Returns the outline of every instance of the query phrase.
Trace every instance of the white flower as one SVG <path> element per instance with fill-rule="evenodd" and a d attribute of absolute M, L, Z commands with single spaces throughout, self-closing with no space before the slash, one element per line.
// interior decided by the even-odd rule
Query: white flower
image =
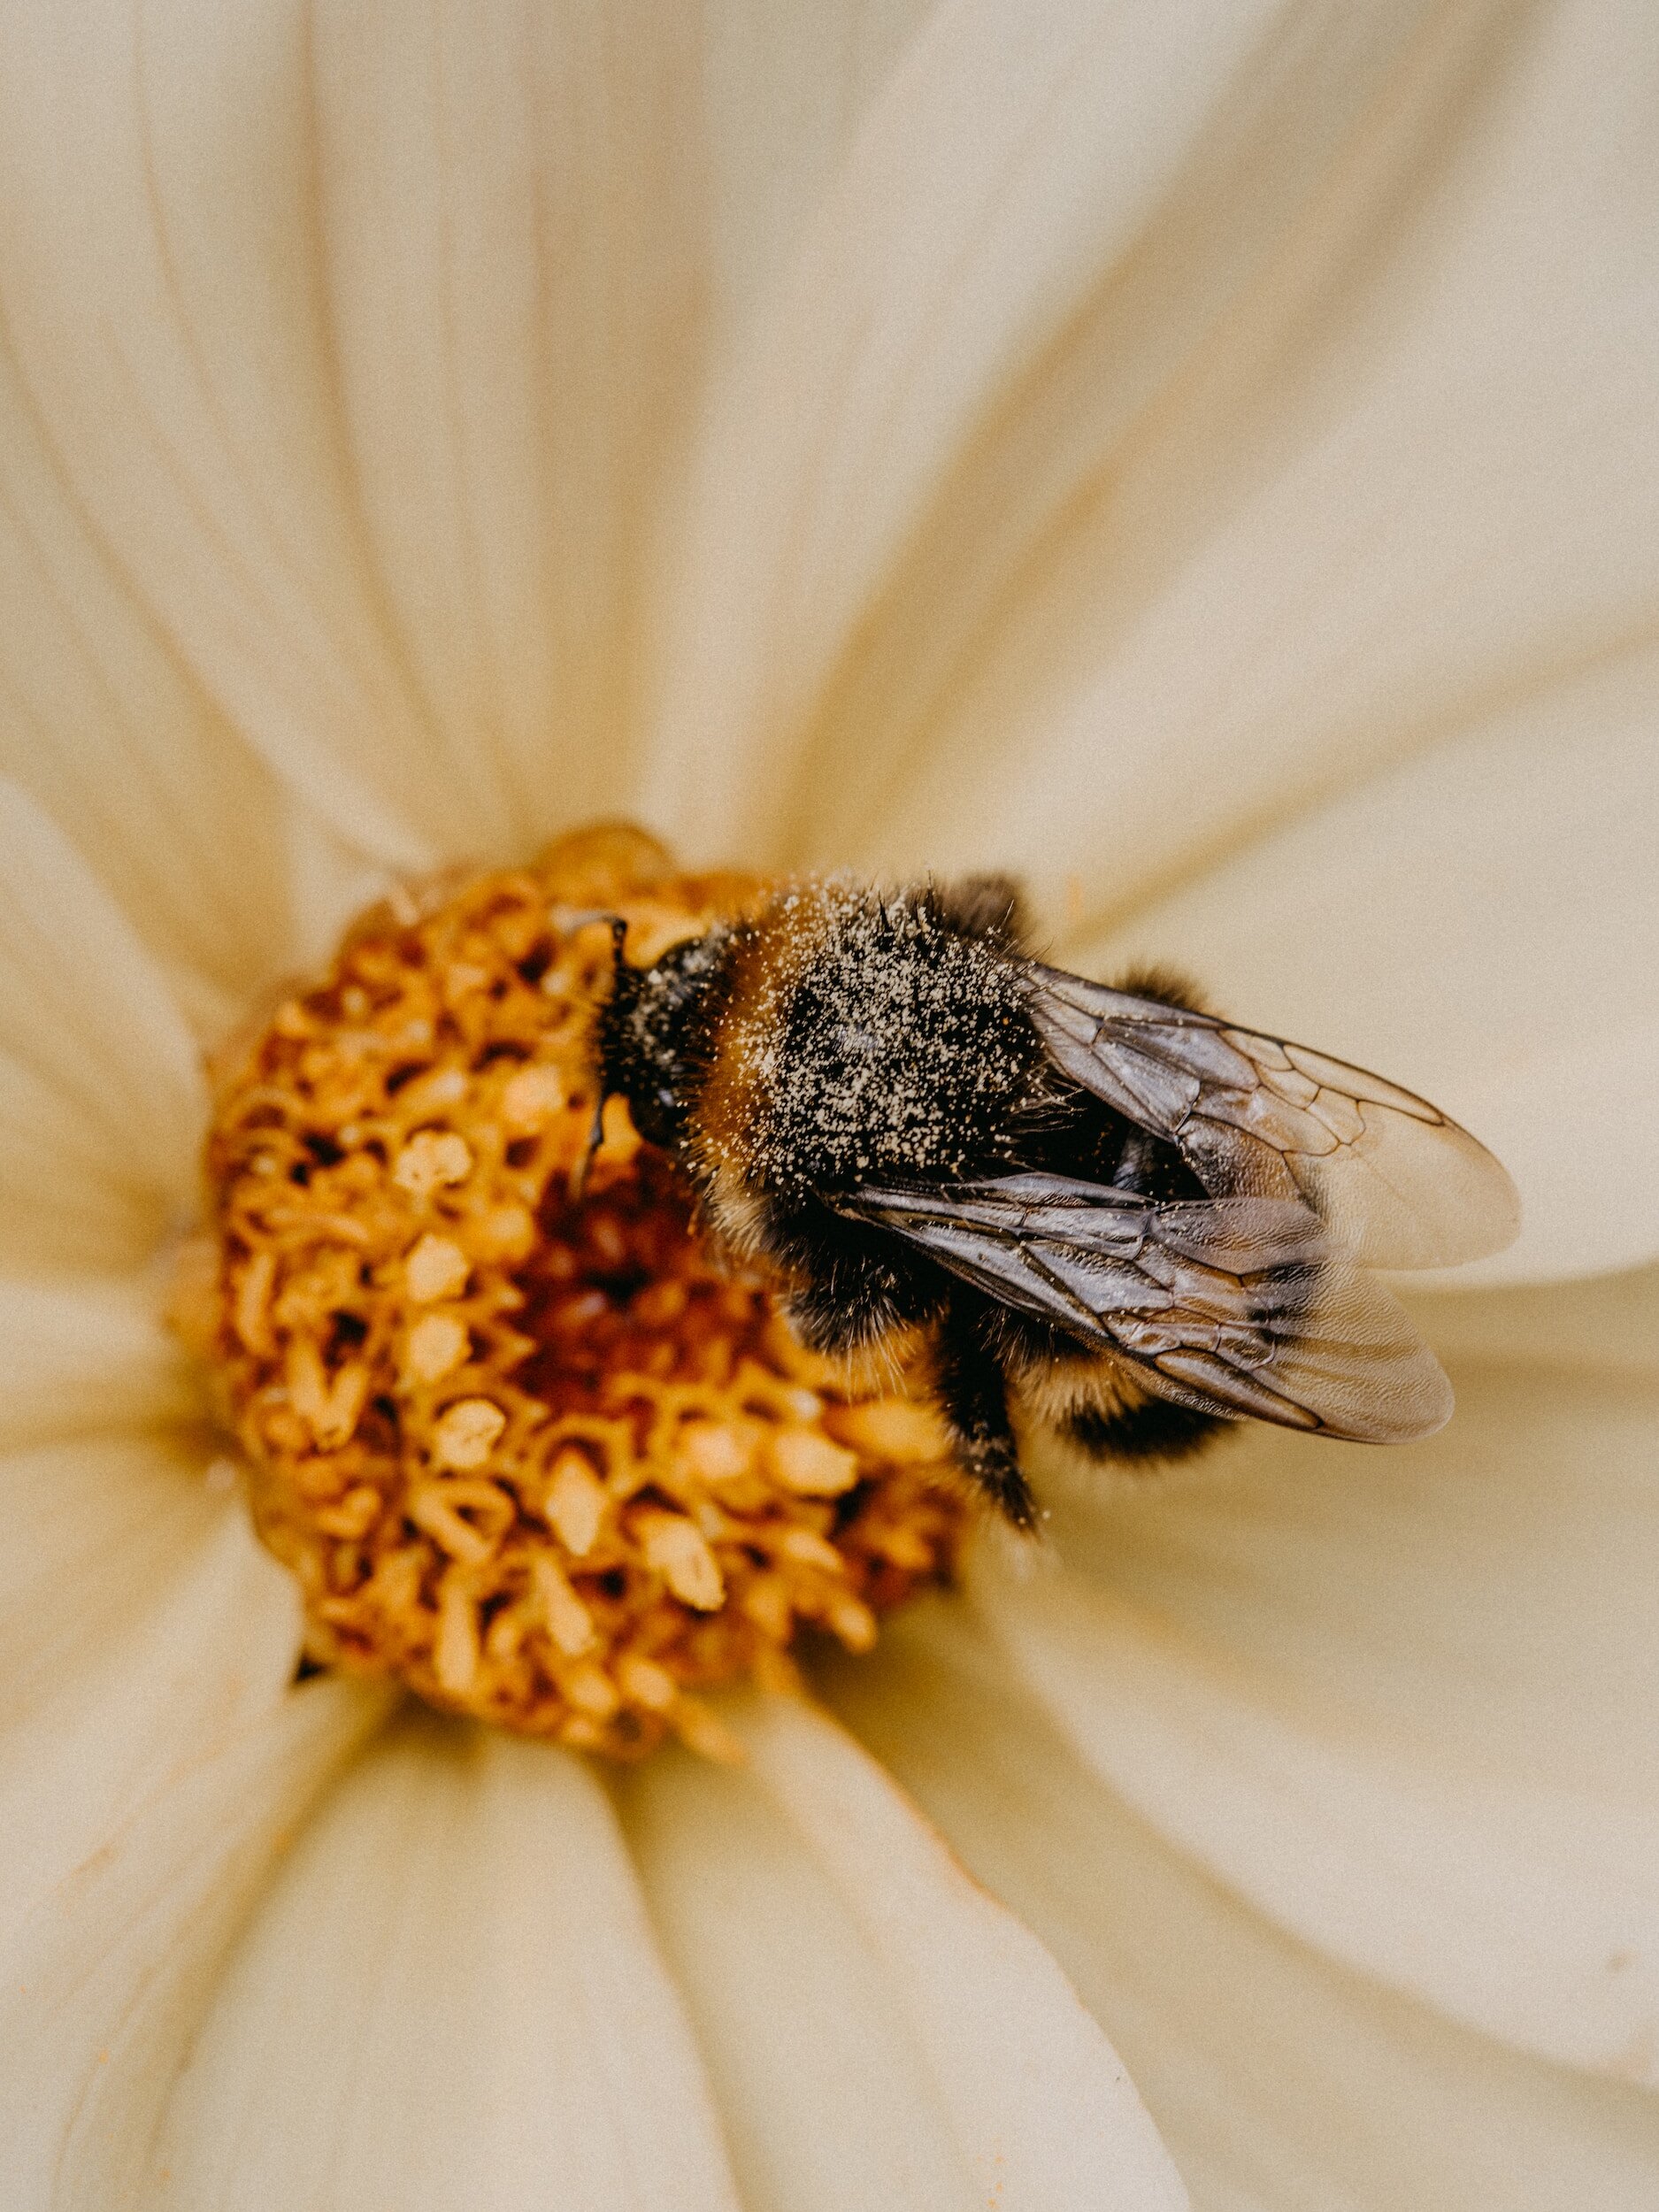
<path fill-rule="evenodd" d="M 856 5 L 347 7 L 82 0 L 0 19 L 0 1265 L 4 2124 L 9 2206 L 255 2208 L 1169 2207 L 1182 2189 L 1082 1992 L 1203 2208 L 1629 2207 L 1659 2198 L 1659 1640 L 1653 1632 L 1659 1014 L 1655 133 L 1655 17 L 1643 0 L 1505 7 L 1245 0 Z M 1182 1481 L 1121 1492 L 1052 1468 L 1049 1558 L 894 1621 L 875 1656 L 826 1678 L 841 1724 L 790 1704 L 740 1709 L 752 1759 L 735 1775 L 665 1754 L 612 1792 L 567 1755 L 403 1717 L 360 1685 L 291 1680 L 296 1605 L 222 1487 L 160 1317 L 161 1252 L 191 1208 L 204 1101 L 196 1043 L 321 949 L 381 872 L 522 850 L 554 827 L 611 810 L 641 813 L 695 857 L 1025 872 L 1074 965 L 1151 952 L 1200 973 L 1217 1003 L 1423 1088 L 1479 1132 L 1522 1184 L 1529 1225 L 1486 1283 L 1417 1300 L 1462 1398 L 1441 1439 L 1377 1455 L 1252 1434 Z M 1026 1925 L 960 1878 L 912 1800 Z"/>

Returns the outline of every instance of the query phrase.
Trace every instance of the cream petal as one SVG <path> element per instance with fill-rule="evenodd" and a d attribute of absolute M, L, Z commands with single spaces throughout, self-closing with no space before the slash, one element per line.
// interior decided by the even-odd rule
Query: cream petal
<path fill-rule="evenodd" d="M 1629 1268 L 1659 1254 L 1659 1179 L 1650 1171 L 1659 1142 L 1659 1024 L 1638 1015 L 1599 1033 L 1559 1039 L 1553 1051 L 1534 1046 L 1521 1067 L 1486 1069 L 1467 1117 L 1510 1171 L 1524 1199 L 1521 1235 L 1510 1249 L 1440 1279 L 1476 1285 L 1553 1280 Z M 1611 1151 L 1611 1176 L 1597 1171 L 1594 1162 Z"/>
<path fill-rule="evenodd" d="M 1052 1589 L 995 1602 L 991 1615 L 1014 1660 L 1088 1763 L 1161 1832 L 1225 1877 L 1262 1910 L 1317 1944 L 1486 2032 L 1562 2061 L 1655 2085 L 1659 2080 L 1659 1815 L 1527 1776 L 1491 1775 L 1420 1739 L 1387 1742 L 1341 1714 L 1319 1710 L 1266 1671 L 1254 1675 L 1157 1619 L 1084 1591 Z"/>
<path fill-rule="evenodd" d="M 0 1279 L 0 1449 L 50 1435 L 175 1418 L 189 1411 L 196 1397 L 180 1346 L 162 1325 L 155 1286 L 148 1277 L 62 1283 Z"/>
<path fill-rule="evenodd" d="M 119 1265 L 144 1256 L 168 1221 L 184 1212 L 194 1192 L 196 1147 L 205 1115 L 204 1089 L 193 1039 L 161 977 L 126 922 L 47 817 L 17 787 L 0 781 L 0 1258 L 11 1268 Z"/>
<path fill-rule="evenodd" d="M 288 815 L 288 861 L 295 965 L 303 972 L 327 965 L 352 918 L 388 895 L 398 884 L 398 875 L 367 861 L 306 807 L 295 804 Z"/>
<path fill-rule="evenodd" d="M 1096 408 L 1091 323 L 996 440 L 950 516 L 957 540 L 990 532 L 993 598 L 951 577 L 964 644 L 898 730 L 883 718 L 875 784 L 862 795 L 880 823 L 873 856 L 952 866 L 993 856 L 1055 887 L 1071 877 L 1084 911 L 1118 917 L 1275 818 L 1650 632 L 1659 545 L 1659 449 L 1647 434 L 1655 292 L 1655 230 L 1640 218 L 1654 156 L 1652 15 L 1640 0 L 1559 0 L 1526 16 L 1475 4 L 1433 11 L 1338 142 L 1335 161 L 1295 169 L 1295 202 L 1256 267 L 1226 251 L 1234 293 L 1109 451 L 1072 428 Z M 1148 257 L 1143 296 L 1151 325 L 1193 255 L 1220 250 L 1234 220 L 1225 180 Z M 1033 518 L 1016 487 L 1069 436 L 1081 458 Z M 1262 111 L 1270 126 L 1236 146 L 1243 205 L 1255 172 L 1283 163 L 1284 119 Z M 1317 36 L 1288 49 L 1310 69 L 1351 64 Z M 996 520 L 1011 500 L 1021 534 L 1004 550 Z M 1378 12 L 1342 12 L 1355 40 Z M 941 558 L 931 535 L 914 557 Z"/>
<path fill-rule="evenodd" d="M 0 1906 L 0 1929 L 5 1929 L 110 1835 L 142 1799 L 232 1731 L 280 1701 L 291 1678 L 299 1649 L 299 1609 L 293 1582 L 254 1541 L 242 1501 L 210 1491 L 185 1448 L 157 1439 L 104 1439 L 0 1455 L 0 1826 L 7 1878 Z"/>
<path fill-rule="evenodd" d="M 243 734 L 347 833 L 396 864 L 419 867 L 432 856 L 418 826 L 429 733 L 382 618 L 381 593 L 357 507 L 319 258 L 324 205 L 308 10 L 292 0 L 227 11 L 204 0 L 138 9 L 127 0 L 99 0 L 73 19 L 50 7 L 11 12 L 0 29 L 0 135 L 10 220 L 0 257 L 0 291 L 18 379 L 75 503 L 142 600 L 170 654 Z M 362 768 L 385 770 L 383 790 Z"/>
<path fill-rule="evenodd" d="M 650 592 L 663 496 L 677 480 L 706 364 L 795 232 L 916 10 L 913 0 L 781 10 L 735 0 L 703 11 L 498 6 L 482 39 L 476 20 L 435 4 L 383 4 L 319 20 L 315 60 L 326 289 L 356 484 L 392 632 L 433 732 L 429 835 L 497 845 L 633 804 L 642 603 Z"/>
<path fill-rule="evenodd" d="M 349 2204 L 501 2212 L 561 2203 L 595 2212 L 737 2212 L 713 2109 L 603 1789 L 589 1769 L 559 1751 L 426 1721 L 404 1726 L 358 1763 L 306 1830 L 234 1955 L 169 2109 L 155 2156 L 180 2212 L 234 2204 L 242 2212 L 309 2212 Z"/>
<path fill-rule="evenodd" d="M 762 13 L 736 0 L 703 32 L 690 12 L 546 8 L 512 0 L 454 20 L 436 5 L 319 12 L 294 0 L 226 11 L 208 0 L 101 0 L 71 23 L 50 8 L 18 12 L 0 29 L 0 172 L 12 218 L 0 248 L 0 282 L 18 395 L 86 528 L 130 587 L 168 662 L 354 845 L 399 869 L 511 843 L 618 800 L 624 789 L 639 616 L 657 510 L 701 385 L 709 331 L 777 253 L 910 19 L 908 0 Z M 814 127 L 790 132 L 787 110 L 805 88 Z"/>
<path fill-rule="evenodd" d="M 1470 1293 L 1434 1293 L 1402 1281 L 1398 1286 L 1417 1325 L 1448 1364 L 1582 1369 L 1593 1373 L 1659 1372 L 1659 1266 L 1585 1282 Z"/>
<path fill-rule="evenodd" d="M 1285 1936 L 1163 1842 L 1078 1758 L 958 1607 L 936 1602 L 895 1620 L 874 1659 L 834 1669 L 834 1704 L 968 1859 L 1056 1952 L 1123 2054 L 1202 2212 L 1578 2212 L 1583 2206 L 1636 2207 L 1659 2193 L 1659 2106 L 1637 2090 L 1567 2073 L 1451 2025 Z"/>
<path fill-rule="evenodd" d="M 802 736 L 833 688 L 888 575 L 941 501 L 960 460 L 1058 344 L 1092 296 L 1125 280 L 1160 208 L 1214 134 L 1238 130 L 1227 106 L 1283 127 L 1303 117 L 1315 143 L 1330 134 L 1310 79 L 1335 78 L 1348 47 L 1389 46 L 1400 10 L 1380 11 L 1387 27 L 1351 39 L 1336 8 L 1314 10 L 1330 37 L 1299 88 L 1286 88 L 1275 48 L 1287 9 L 1203 0 L 1081 12 L 1055 0 L 1016 10 L 986 0 L 939 12 L 912 46 L 721 393 L 698 459 L 691 524 L 679 554 L 664 644 L 664 697 L 646 794 L 653 815 L 684 825 L 695 841 L 755 839 Z M 1143 302 L 1118 326 L 1119 354 L 1091 396 L 1096 450 L 1122 430 L 1239 277 L 1213 251 L 1165 277 L 1163 319 L 1147 331 Z M 816 749 L 803 806 L 869 819 L 870 781 L 880 779 L 895 734 L 872 687 L 873 718 L 843 718 Z M 988 515 L 956 516 L 942 545 L 954 568 Z M 933 657 L 923 626 L 911 619 L 903 636 L 909 652 Z M 1065 423 L 1057 433 L 1074 471 L 1079 439 Z M 1257 195 L 1271 208 L 1284 190 L 1269 178 Z"/>
<path fill-rule="evenodd" d="M 644 33 L 613 9 L 498 8 L 486 38 L 471 14 L 388 3 L 319 19 L 314 63 L 323 261 L 344 425 L 388 625 L 423 715 L 422 826 L 439 844 L 495 848 L 620 803 L 634 670 L 630 638 L 654 503 L 698 374 L 698 35 L 689 13 L 668 10 Z"/>
<path fill-rule="evenodd" d="M 1008 1651 L 1084 1758 L 1152 1824 L 1271 1916 L 1316 1944 L 1493 2035 L 1565 2062 L 1659 2085 L 1659 1660 L 1652 1633 L 1652 1592 L 1659 1565 L 1659 1501 L 1651 1479 L 1659 1397 L 1652 1379 L 1568 1371 L 1534 1374 L 1525 1365 L 1458 1370 L 1459 1413 L 1440 1438 L 1383 1455 L 1256 1433 L 1217 1454 L 1212 1471 L 1110 1495 L 1098 1474 L 1055 1471 L 1052 1563 L 1021 1580 L 993 1568 L 981 1598 Z"/>
<path fill-rule="evenodd" d="M 158 2121 L 232 1938 L 315 1795 L 384 1711 L 383 1694 L 357 1683 L 308 1683 L 144 1803 L 124 1826 L 54 1889 L 5 1949 L 0 2034 L 9 2058 L 0 2086 L 0 2129 L 7 2147 L 7 2186 L 28 2212 L 81 2212 L 82 2208 L 155 2200 L 144 2185 Z"/>
<path fill-rule="evenodd" d="M 680 1973 L 716 2082 L 744 2200 L 810 2212 L 855 2205 L 902 2208 L 987 2202 L 1006 2209 L 1184 2205 L 1186 2199 L 1121 2066 L 1051 1962 L 1006 1913 L 971 1882 L 881 1775 L 829 1722 L 802 1709 L 748 1701 L 733 1709 L 750 1756 L 746 1770 L 722 1772 L 677 1755 L 656 1758 L 628 1786 L 623 1809 L 664 1944 Z"/>
<path fill-rule="evenodd" d="M 713 345 L 726 343 L 780 275 L 831 187 L 869 107 L 902 62 L 904 45 L 935 10 L 936 0 L 822 0 L 815 7 L 780 8 L 773 0 L 719 0 L 703 11 L 700 67 L 706 118 L 707 251 Z"/>
<path fill-rule="evenodd" d="M 230 988 L 245 988 L 263 973 L 285 924 L 275 784 L 191 678 L 73 495 L 33 411 L 12 357 L 0 339 L 0 769 L 22 784 L 59 823 L 164 962 L 198 969 Z"/>
<path fill-rule="evenodd" d="M 1523 1233 L 1510 1250 L 1460 1271 L 1457 1281 L 1533 1279 L 1631 1266 L 1659 1251 L 1659 902 L 1653 887 L 1659 835 L 1659 752 L 1652 733 L 1659 651 L 1629 654 L 1490 718 L 1480 728 L 1317 808 L 1079 953 L 1080 964 L 1102 973 L 1149 957 L 1190 971 L 1214 1003 L 1248 1022 L 1371 1066 L 1434 1098 L 1483 1138 L 1515 1176 L 1524 1200 Z"/>

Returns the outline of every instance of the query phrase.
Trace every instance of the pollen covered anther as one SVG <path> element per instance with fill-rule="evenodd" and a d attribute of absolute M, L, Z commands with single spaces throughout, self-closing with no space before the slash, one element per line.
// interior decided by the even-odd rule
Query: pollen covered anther
<path fill-rule="evenodd" d="M 364 917 L 321 979 L 288 995 L 263 1031 L 219 1064 L 207 1163 L 215 1273 L 189 1326 L 249 1460 L 252 1509 L 264 1540 L 301 1580 L 313 1662 L 398 1675 L 432 1702 L 582 1747 L 633 1756 L 670 1732 L 718 1757 L 730 1742 L 696 1692 L 738 1679 L 788 1680 L 788 1648 L 804 1626 L 866 1649 L 881 1610 L 952 1572 L 967 1517 L 938 1417 L 901 1382 L 862 1388 L 796 1343 L 761 1279 L 722 1264 L 692 1230 L 685 1195 L 663 1156 L 641 1144 L 619 1101 L 606 1104 L 603 1141 L 582 1180 L 595 1110 L 592 1024 L 611 980 L 611 934 L 582 917 L 616 911 L 627 921 L 626 957 L 641 964 L 757 895 L 752 879 L 678 875 L 649 839 L 618 828 L 569 839 L 527 869 L 486 873 Z"/>

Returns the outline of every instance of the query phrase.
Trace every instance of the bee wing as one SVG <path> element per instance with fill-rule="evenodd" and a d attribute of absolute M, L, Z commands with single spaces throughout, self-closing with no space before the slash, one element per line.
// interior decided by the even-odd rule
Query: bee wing
<path fill-rule="evenodd" d="M 1429 1102 L 1379 1078 L 1310 1049 L 1034 964 L 1029 971 L 1029 1016 L 1060 1071 L 1133 1122 L 1176 1145 L 1211 1194 L 1302 1200 L 1313 1207 L 1335 1244 L 1369 1265 L 1406 1269 L 1448 1264 L 1502 1249 L 1519 1229 L 1519 1202 L 1508 1173 L 1477 1141 Z"/>
<path fill-rule="evenodd" d="M 1255 1418 L 1355 1440 L 1395 1443 L 1432 1432 L 1448 1418 L 1453 1400 L 1446 1377 L 1388 1291 L 1331 1251 L 1322 1224 L 1301 1200 L 1246 1195 L 1203 1201 L 1157 1201 L 1040 1172 L 923 1191 L 867 1187 L 833 1201 L 838 1210 L 901 1237 L 987 1294 L 1130 1363 L 1148 1388 L 1202 1411 Z"/>

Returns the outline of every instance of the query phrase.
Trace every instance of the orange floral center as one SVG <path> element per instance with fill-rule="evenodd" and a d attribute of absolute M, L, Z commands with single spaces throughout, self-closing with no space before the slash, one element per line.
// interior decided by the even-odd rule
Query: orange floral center
<path fill-rule="evenodd" d="M 667 1160 L 641 1143 L 616 1099 L 580 1192 L 596 1101 L 592 1028 L 612 972 L 610 932 L 578 916 L 599 906 L 627 920 L 626 957 L 642 964 L 756 894 L 752 878 L 682 875 L 638 832 L 601 829 L 564 841 L 526 869 L 490 872 L 372 912 L 355 926 L 324 978 L 287 997 L 257 1037 L 220 1060 L 207 1162 L 211 1242 L 180 1307 L 180 1327 L 211 1362 L 224 1414 L 244 1448 L 259 1533 L 302 1583 L 312 1662 L 398 1675 L 431 1702 L 583 1747 L 631 1756 L 672 1732 L 718 1755 L 725 1732 L 695 1691 L 744 1678 L 788 1678 L 788 1648 L 803 1625 L 865 1649 L 881 1609 L 951 1574 L 967 1520 L 937 1417 L 902 1381 L 872 1390 L 798 1346 L 759 1278 L 725 1264 L 693 1233 L 686 1197 Z"/>

